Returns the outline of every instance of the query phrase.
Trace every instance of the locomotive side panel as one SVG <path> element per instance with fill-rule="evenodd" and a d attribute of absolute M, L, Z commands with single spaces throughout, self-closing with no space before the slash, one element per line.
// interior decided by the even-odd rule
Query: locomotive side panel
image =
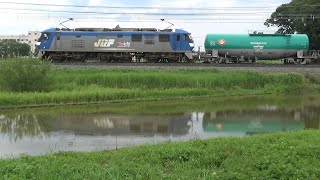
<path fill-rule="evenodd" d="M 75 52 L 174 52 L 170 42 L 170 34 L 166 35 L 146 34 L 136 34 L 128 33 L 124 34 L 116 33 L 78 33 L 62 32 L 60 38 L 58 34 L 53 41 L 54 46 L 50 50 L 54 51 Z M 159 37 L 163 36 L 167 36 L 167 41 L 159 41 Z"/>

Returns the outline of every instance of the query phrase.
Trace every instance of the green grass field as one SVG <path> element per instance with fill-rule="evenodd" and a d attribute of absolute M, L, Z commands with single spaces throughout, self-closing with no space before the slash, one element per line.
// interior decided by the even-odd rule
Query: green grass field
<path fill-rule="evenodd" d="M 142 100 L 155 99 L 180 98 L 206 96 L 222 96 L 252 94 L 286 94 L 301 93 L 307 86 L 305 79 L 302 75 L 292 73 L 286 74 L 271 74 L 256 72 L 231 72 L 212 70 L 175 70 L 171 71 L 161 70 L 106 70 L 96 69 L 74 70 L 64 69 L 62 70 L 55 70 L 52 72 L 53 84 L 51 91 L 45 92 L 13 92 L 2 90 L 0 93 L 0 106 L 10 106 L 66 104 L 77 104 L 124 100 Z"/>
<path fill-rule="evenodd" d="M 256 94 L 301 94 L 304 92 L 314 91 L 319 92 L 319 86 L 316 81 L 307 79 L 305 76 L 295 73 L 270 73 L 250 71 L 222 71 L 214 69 L 210 70 L 190 69 L 153 70 L 137 69 L 101 69 L 97 68 L 73 69 L 50 69 L 47 64 L 42 65 L 33 65 L 34 62 L 23 65 L 21 59 L 12 64 L 8 61 L 0 64 L 3 67 L 10 65 L 9 68 L 0 69 L 0 107 L 35 106 L 74 104 L 99 103 L 111 101 L 136 100 L 164 99 L 213 96 L 226 96 Z M 30 85 L 38 86 L 39 90 Z M 4 80 L 13 80 L 6 83 Z M 10 90 L 14 88 L 18 90 Z"/>
<path fill-rule="evenodd" d="M 111 151 L 107 152 L 75 153 L 67 152 L 38 157 L 24 156 L 17 159 L 0 160 L 0 176 L 4 179 L 318 179 L 320 176 L 320 131 L 300 131 L 302 132 L 281 133 L 249 136 L 245 138 L 223 138 L 204 140 L 196 140 L 188 142 L 172 143 L 167 143 L 156 145 L 146 145 L 139 147 Z"/>

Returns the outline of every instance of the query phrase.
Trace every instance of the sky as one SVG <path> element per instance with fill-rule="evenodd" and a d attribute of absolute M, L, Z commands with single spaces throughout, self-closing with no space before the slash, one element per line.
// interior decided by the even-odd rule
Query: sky
<path fill-rule="evenodd" d="M 292 0 L 266 0 L 262 1 L 256 0 L 161 0 L 69 0 L 42 1 L 34 0 L 18 0 L 12 1 L 4 0 L 0 0 L 0 16 L 1 18 L 0 35 L 15 35 L 26 34 L 30 31 L 41 31 L 53 27 L 63 28 L 59 24 L 69 18 L 74 18 L 74 20 L 63 24 L 69 28 L 86 27 L 98 27 L 113 28 L 118 25 L 121 27 L 135 27 L 142 28 L 147 27 L 160 29 L 164 29 L 173 24 L 172 29 L 183 29 L 191 33 L 195 41 L 195 46 L 203 46 L 205 35 L 209 33 L 234 34 L 247 34 L 250 30 L 275 31 L 277 28 L 267 28 L 263 24 L 268 17 L 282 4 L 288 3 Z M 164 19 L 164 21 L 159 20 Z"/>

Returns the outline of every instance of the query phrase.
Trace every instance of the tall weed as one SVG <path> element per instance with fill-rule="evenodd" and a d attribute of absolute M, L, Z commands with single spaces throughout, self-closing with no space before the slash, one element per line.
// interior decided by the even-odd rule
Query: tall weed
<path fill-rule="evenodd" d="M 8 59 L 6 60 L 0 61 L 0 81 L 1 89 L 9 91 L 18 92 L 36 92 L 47 91 L 51 90 L 54 81 L 51 75 L 51 63 L 37 59 Z"/>

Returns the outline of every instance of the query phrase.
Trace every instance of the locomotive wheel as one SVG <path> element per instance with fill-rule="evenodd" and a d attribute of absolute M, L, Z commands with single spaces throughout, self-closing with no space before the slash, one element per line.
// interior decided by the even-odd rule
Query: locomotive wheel
<path fill-rule="evenodd" d="M 179 58 L 179 62 L 182 63 L 187 63 L 188 61 L 187 62 L 186 57 L 181 57 L 183 58 Z"/>

